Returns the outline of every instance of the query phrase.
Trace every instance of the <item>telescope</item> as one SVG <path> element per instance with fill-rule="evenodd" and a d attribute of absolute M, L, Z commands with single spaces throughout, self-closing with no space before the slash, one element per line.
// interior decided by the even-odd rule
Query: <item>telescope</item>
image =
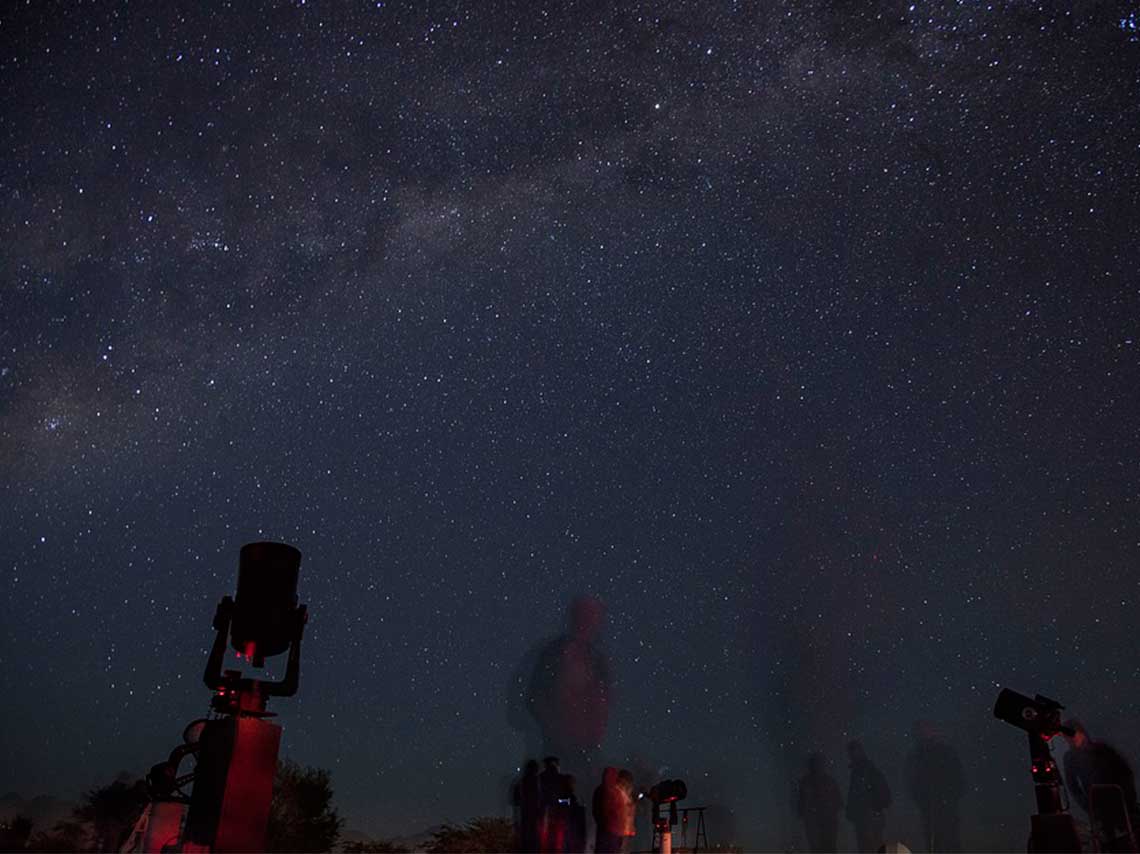
<path fill-rule="evenodd" d="M 194 721 L 183 732 L 183 743 L 148 773 L 151 801 L 124 851 L 244 852 L 265 850 L 265 838 L 282 729 L 266 719 L 276 716 L 266 708 L 269 697 L 293 696 L 299 688 L 301 639 L 307 619 L 307 607 L 298 604 L 297 589 L 302 552 L 288 544 L 256 541 L 240 548 L 236 595 L 221 598 L 212 621 L 215 637 L 202 679 L 213 694 L 210 705 L 215 716 Z M 276 682 L 243 676 L 240 670 L 222 668 L 229 648 L 255 668 L 265 667 L 266 659 L 288 652 L 284 678 Z M 179 776 L 178 766 L 186 756 L 196 757 L 194 772 Z M 192 783 L 189 797 L 182 789 Z"/>
<path fill-rule="evenodd" d="M 653 849 L 660 854 L 672 854 L 672 827 L 678 823 L 677 801 L 687 798 L 687 787 L 684 781 L 677 779 L 667 779 L 657 783 L 648 789 L 648 796 L 652 802 L 652 820 L 654 832 Z M 669 805 L 669 816 L 661 816 L 661 807 L 664 803 Z"/>
<path fill-rule="evenodd" d="M 1033 699 L 1007 688 L 1000 692 L 994 707 L 994 716 L 1029 733 L 1038 735 L 1047 741 L 1059 733 L 1070 736 L 1074 735 L 1074 730 L 1061 724 L 1061 711 L 1065 708 L 1058 702 L 1037 693 Z"/>
<path fill-rule="evenodd" d="M 651 801 L 657 804 L 672 803 L 687 797 L 687 788 L 684 781 L 670 779 L 661 781 L 650 788 L 648 795 Z"/>
<path fill-rule="evenodd" d="M 1065 809 L 1061 797 L 1061 784 L 1059 771 L 1050 751 L 1049 742 L 1058 733 L 1073 735 L 1073 730 L 1061 724 L 1061 712 L 1064 707 L 1056 701 L 1039 694 L 1032 698 L 1007 688 L 999 693 L 993 712 L 995 717 L 1026 732 L 1029 746 L 1031 775 L 1034 782 L 1037 813 L 1031 816 L 1031 831 L 1028 844 L 1028 852 L 1081 852 L 1081 843 L 1073 818 Z"/>
<path fill-rule="evenodd" d="M 301 553 L 293 547 L 282 543 L 258 542 L 242 546 L 239 559 L 239 573 L 236 597 L 224 596 L 216 609 L 213 626 L 217 634 L 207 662 L 204 678 L 207 687 L 217 692 L 211 707 L 224 714 L 240 714 L 259 717 L 271 717 L 275 714 L 265 711 L 268 696 L 293 696 L 299 687 L 300 642 L 307 616 L 306 606 L 297 604 L 297 586 Z M 267 657 L 289 652 L 284 679 L 275 682 L 243 678 L 238 670 L 221 671 L 227 647 L 227 637 L 239 658 L 245 658 L 254 667 L 263 667 Z"/>

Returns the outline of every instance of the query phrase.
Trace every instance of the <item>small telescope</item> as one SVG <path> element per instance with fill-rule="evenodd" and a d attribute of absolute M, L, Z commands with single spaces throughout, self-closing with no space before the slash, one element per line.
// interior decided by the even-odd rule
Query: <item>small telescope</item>
<path fill-rule="evenodd" d="M 677 779 L 667 779 L 657 783 L 648 790 L 648 796 L 652 802 L 652 819 L 654 832 L 653 849 L 660 854 L 672 854 L 672 827 L 678 823 L 677 801 L 687 798 L 687 787 L 684 781 Z M 669 804 L 669 813 L 666 817 L 661 814 L 662 804 Z"/>
<path fill-rule="evenodd" d="M 672 803 L 687 797 L 687 787 L 683 780 L 663 780 L 651 787 L 648 793 L 650 800 L 656 804 Z"/>
<path fill-rule="evenodd" d="M 995 717 L 1026 732 L 1031 761 L 1030 768 L 1035 787 L 1035 795 L 1038 812 L 1031 816 L 1031 829 L 1028 846 L 1029 852 L 1081 852 L 1081 842 L 1071 815 L 1067 813 L 1062 801 L 1060 774 L 1049 748 L 1049 741 L 1060 732 L 1072 736 L 1073 730 L 1061 724 L 1061 712 L 1064 707 L 1058 702 L 1039 694 L 1032 698 L 1007 688 L 999 693 L 993 712 Z"/>

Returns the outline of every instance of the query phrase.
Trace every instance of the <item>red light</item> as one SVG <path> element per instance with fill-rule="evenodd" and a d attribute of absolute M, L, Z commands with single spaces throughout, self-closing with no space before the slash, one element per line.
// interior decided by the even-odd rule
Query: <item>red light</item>
<path fill-rule="evenodd" d="M 1034 764 L 1031 768 L 1032 773 L 1036 774 L 1037 772 L 1038 774 L 1038 767 Z"/>

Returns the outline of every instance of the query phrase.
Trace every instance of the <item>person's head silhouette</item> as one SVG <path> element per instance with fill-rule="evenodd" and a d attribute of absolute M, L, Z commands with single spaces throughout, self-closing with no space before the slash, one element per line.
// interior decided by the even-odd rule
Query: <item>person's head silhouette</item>
<path fill-rule="evenodd" d="M 592 641 L 599 633 L 604 622 L 605 614 L 605 608 L 601 601 L 595 597 L 587 595 L 575 597 L 570 606 L 570 632 L 573 637 L 586 641 Z"/>

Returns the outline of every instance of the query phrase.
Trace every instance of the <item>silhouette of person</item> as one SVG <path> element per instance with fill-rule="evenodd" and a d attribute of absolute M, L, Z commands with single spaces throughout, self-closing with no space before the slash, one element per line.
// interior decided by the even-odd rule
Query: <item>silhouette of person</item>
<path fill-rule="evenodd" d="M 619 846 L 620 852 L 628 852 L 632 845 L 632 841 L 636 834 L 636 803 L 634 781 L 633 774 L 629 770 L 623 769 L 618 771 L 617 783 L 620 794 L 618 801 L 620 808 L 620 834 L 622 838 Z"/>
<path fill-rule="evenodd" d="M 803 822 L 809 848 L 813 852 L 835 852 L 837 848 L 839 813 L 843 803 L 838 784 L 828 772 L 826 759 L 822 753 L 812 753 L 808 758 L 808 773 L 799 781 L 796 812 Z"/>
<path fill-rule="evenodd" d="M 543 852 L 562 852 L 565 845 L 566 817 L 563 807 L 565 806 L 565 777 L 560 770 L 558 757 L 548 756 L 543 761 L 544 768 L 539 775 L 541 795 L 541 838 L 539 850 Z"/>
<path fill-rule="evenodd" d="M 615 854 L 621 850 L 623 842 L 622 794 L 619 790 L 618 769 L 614 767 L 605 767 L 601 784 L 595 789 L 592 802 L 593 817 L 596 825 L 595 848 L 596 854 Z"/>
<path fill-rule="evenodd" d="M 542 650 L 535 665 L 527 695 L 528 707 L 542 730 L 546 753 L 557 754 L 570 771 L 586 778 L 592 778 L 597 753 L 604 738 L 608 721 L 611 686 L 608 662 L 597 641 L 604 621 L 604 607 L 600 601 L 590 596 L 580 596 L 572 602 L 569 611 L 569 632 L 548 643 Z"/>
<path fill-rule="evenodd" d="M 868 758 L 861 743 L 854 740 L 848 743 L 848 753 L 850 761 L 850 778 L 846 810 L 846 816 L 854 827 L 858 852 L 877 852 L 884 842 L 885 812 L 891 802 L 891 792 L 884 775 Z"/>
<path fill-rule="evenodd" d="M 1091 818 L 1095 816 L 1100 829 L 1110 841 L 1128 832 L 1122 816 L 1113 810 L 1113 804 L 1093 799 L 1093 785 L 1118 786 L 1134 834 L 1140 831 L 1140 807 L 1137 803 L 1137 793 L 1133 771 L 1126 759 L 1110 745 L 1102 741 L 1092 739 L 1081 722 L 1075 719 L 1066 722 L 1066 726 L 1074 729 L 1074 735 L 1065 735 L 1069 750 L 1064 755 L 1063 764 L 1065 783 L 1073 799 Z"/>
<path fill-rule="evenodd" d="M 581 854 L 586 851 L 587 837 L 587 830 L 586 809 L 577 796 L 576 791 L 576 779 L 568 774 L 563 776 L 564 791 L 567 797 L 567 827 L 565 851 L 569 854 Z"/>
<path fill-rule="evenodd" d="M 960 802 L 965 792 L 965 782 L 961 762 L 954 748 L 942 740 L 933 724 L 928 721 L 919 721 L 915 727 L 916 742 L 907 760 L 907 778 L 910 794 L 921 815 L 926 851 L 961 852 L 960 825 Z"/>
<path fill-rule="evenodd" d="M 540 824 L 542 816 L 542 797 L 538 761 L 531 759 L 526 762 L 523 773 L 513 787 L 512 800 L 515 809 L 516 825 L 516 838 L 519 852 L 535 852 L 540 850 Z"/>

